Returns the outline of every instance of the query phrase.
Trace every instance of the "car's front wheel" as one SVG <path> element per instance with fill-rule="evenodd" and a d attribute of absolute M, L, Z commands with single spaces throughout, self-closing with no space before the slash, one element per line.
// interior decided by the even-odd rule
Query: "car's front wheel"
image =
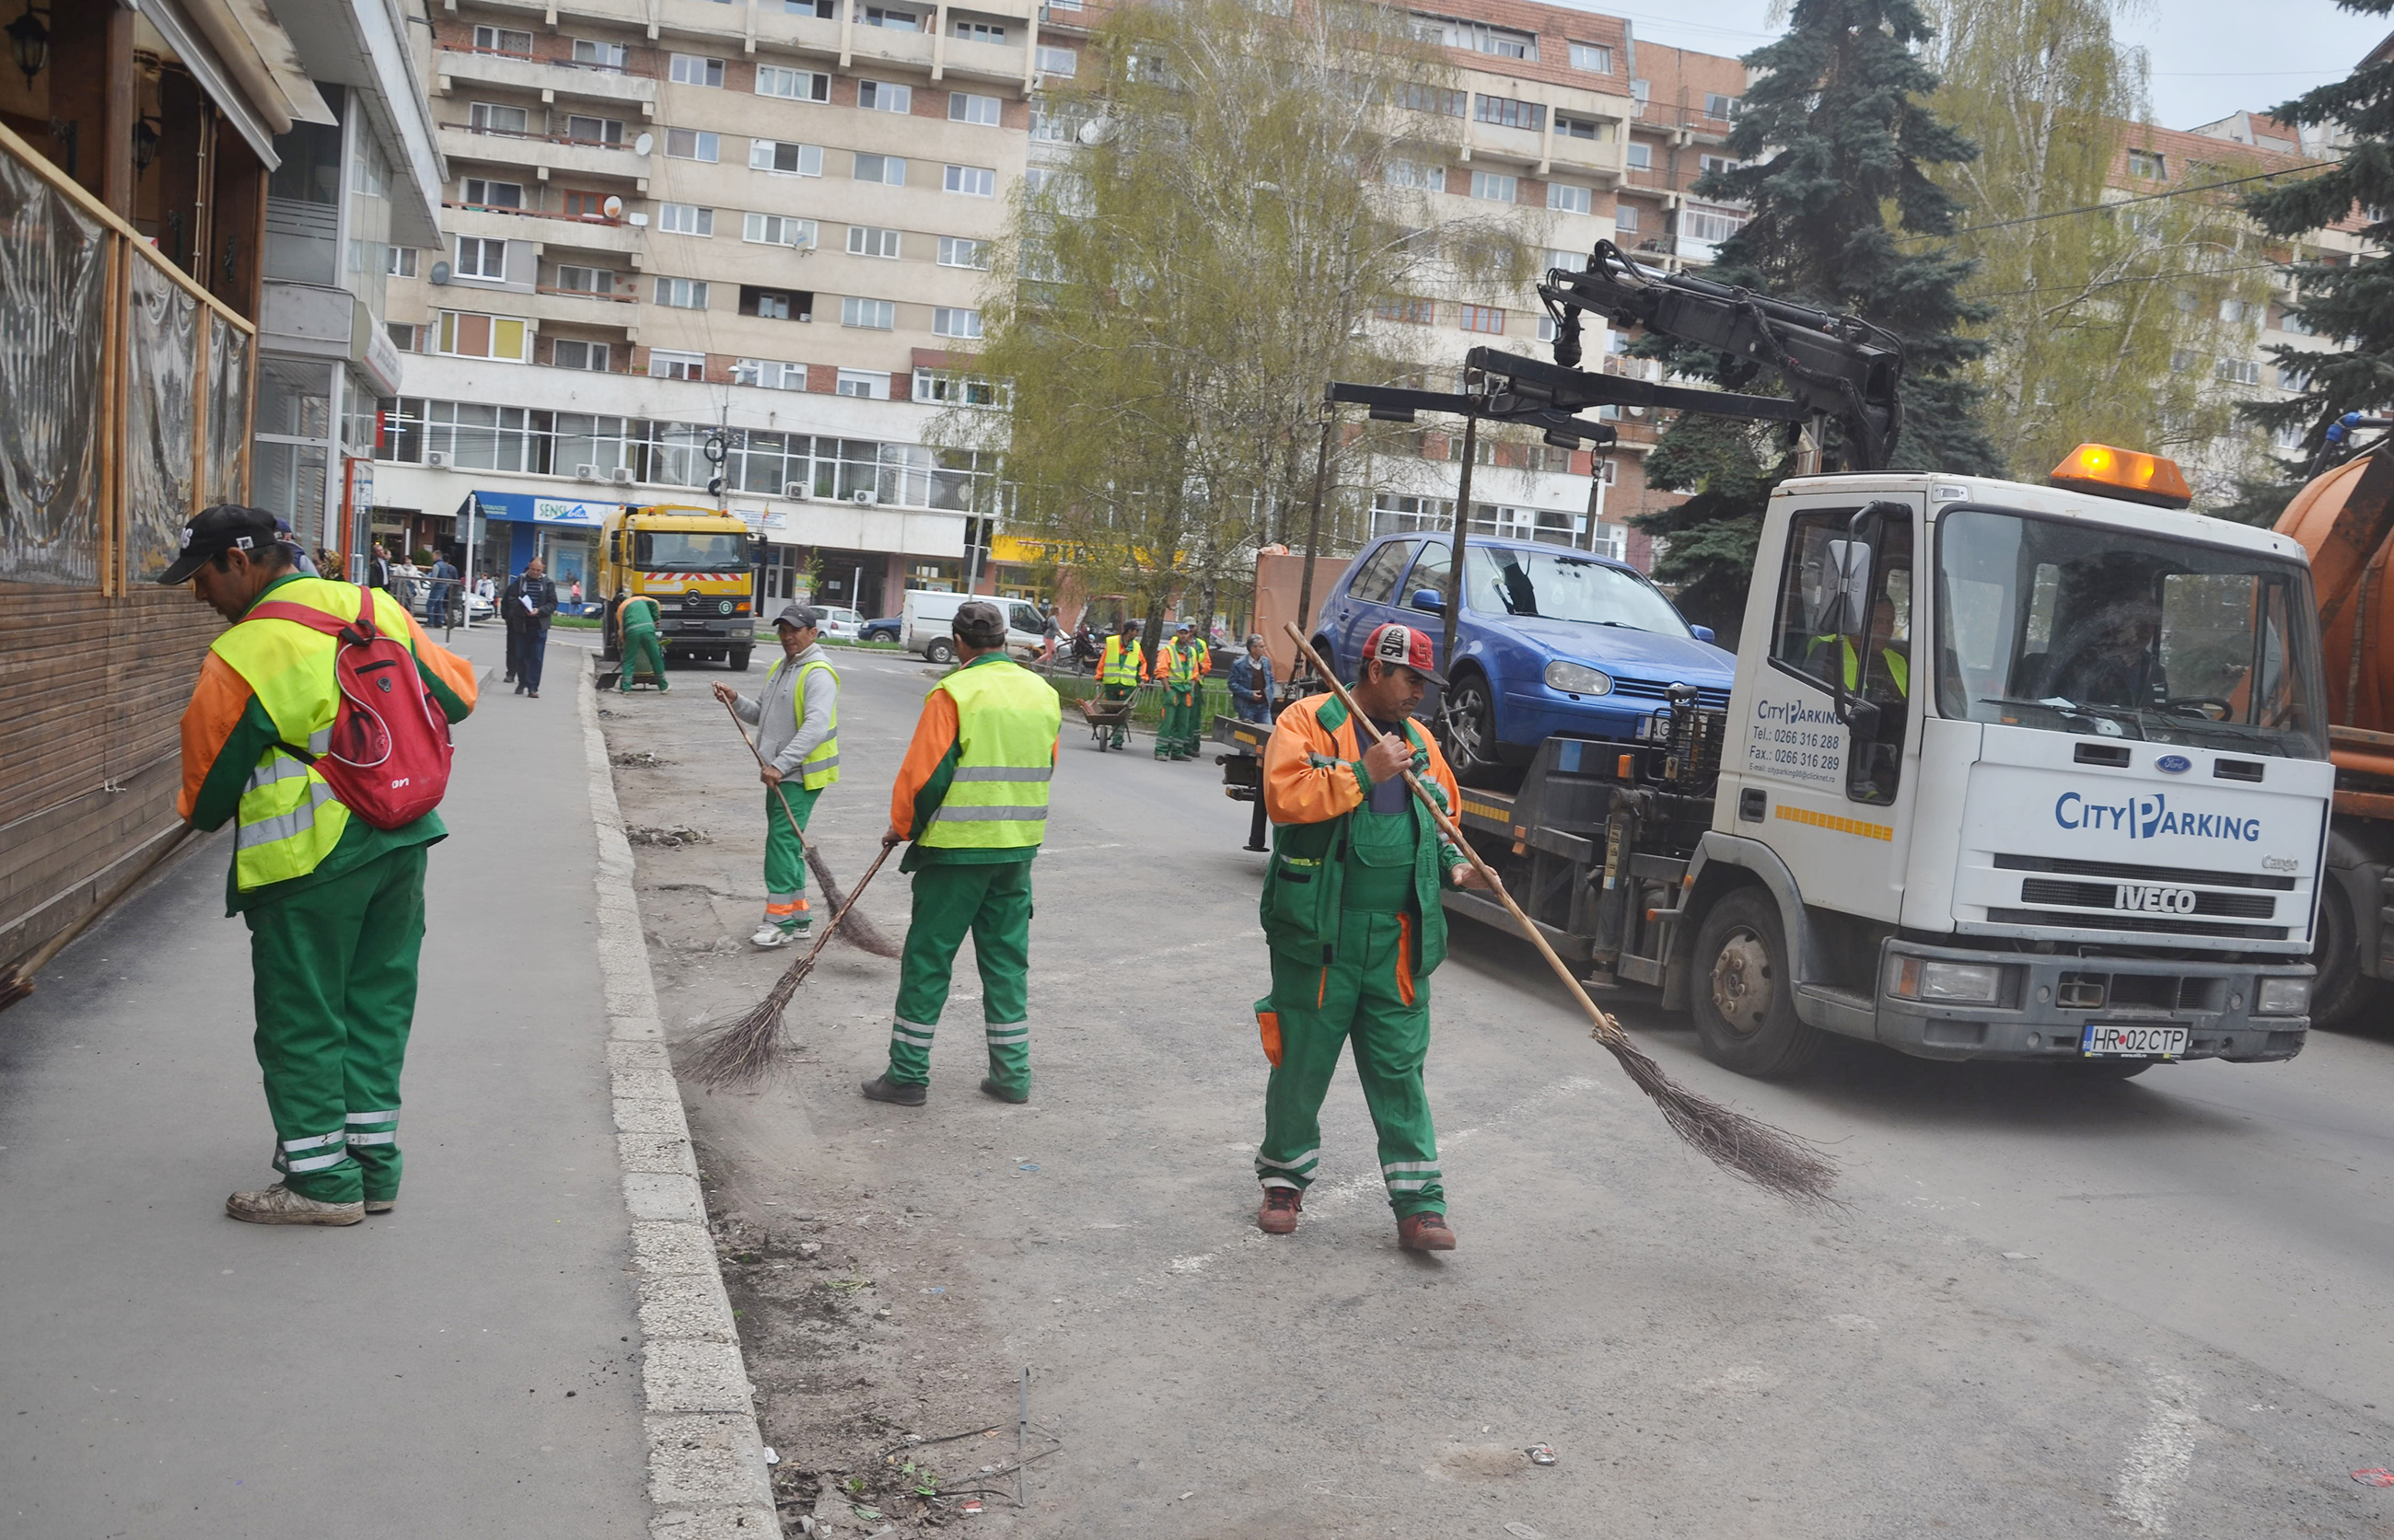
<path fill-rule="evenodd" d="M 1447 758 L 1459 781 L 1472 782 L 1499 769 L 1495 715 L 1487 683 L 1482 677 L 1473 673 L 1454 682 L 1440 711 L 1442 746 Z"/>

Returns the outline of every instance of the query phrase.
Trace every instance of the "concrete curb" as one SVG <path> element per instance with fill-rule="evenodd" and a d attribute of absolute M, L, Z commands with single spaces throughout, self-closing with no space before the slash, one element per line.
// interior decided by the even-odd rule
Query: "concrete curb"
<path fill-rule="evenodd" d="M 635 868 L 618 804 L 590 675 L 599 669 L 593 653 L 576 685 L 598 854 L 596 884 L 597 949 L 609 1029 L 606 1050 L 638 1289 L 653 1540 L 758 1540 L 780 1533 L 753 1397 L 706 1217 L 687 1122 L 665 1046 L 633 881 Z"/>

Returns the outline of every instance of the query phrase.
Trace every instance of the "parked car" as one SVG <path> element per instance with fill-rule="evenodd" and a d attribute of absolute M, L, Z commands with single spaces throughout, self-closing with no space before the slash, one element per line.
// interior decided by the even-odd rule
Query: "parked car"
<path fill-rule="evenodd" d="M 1709 629 L 1690 625 L 1645 577 L 1625 564 L 1550 543 L 1470 540 L 1467 545 L 1465 599 L 1440 711 L 1447 728 L 1447 753 L 1459 777 L 1482 779 L 1501 766 L 1526 764 L 1539 742 L 1557 733 L 1633 741 L 1639 720 L 1664 703 L 1673 684 L 1693 685 L 1703 705 L 1726 708 L 1734 669 L 1733 655 L 1713 645 Z M 1384 537 L 1362 551 L 1332 586 L 1319 612 L 1315 645 L 1340 676 L 1351 678 L 1369 632 L 1388 620 L 1442 631 L 1451 558 L 1448 537 L 1414 533 Z"/>
<path fill-rule="evenodd" d="M 856 639 L 861 642 L 877 642 L 897 643 L 900 639 L 901 617 L 892 616 L 863 620 L 859 624 Z"/>
<path fill-rule="evenodd" d="M 903 595 L 899 639 L 904 646 L 935 663 L 951 662 L 954 656 L 952 628 L 956 611 L 975 594 L 911 589 Z M 1035 656 L 1046 647 L 1045 620 L 1035 607 L 1024 601 L 981 596 L 1007 616 L 1006 652 L 1020 659 Z"/>
<path fill-rule="evenodd" d="M 855 609 L 833 607 L 816 607 L 821 620 L 820 632 L 822 635 L 841 640 L 853 641 L 857 639 L 862 626 L 865 623 L 862 617 Z"/>

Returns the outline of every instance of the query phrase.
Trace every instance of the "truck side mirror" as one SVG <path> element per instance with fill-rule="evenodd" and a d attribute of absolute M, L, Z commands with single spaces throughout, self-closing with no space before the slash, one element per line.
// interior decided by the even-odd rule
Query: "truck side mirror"
<path fill-rule="evenodd" d="M 1434 588 L 1422 588 L 1414 591 L 1411 599 L 1411 607 L 1416 609 L 1433 613 L 1443 613 L 1445 607 L 1443 595 Z"/>

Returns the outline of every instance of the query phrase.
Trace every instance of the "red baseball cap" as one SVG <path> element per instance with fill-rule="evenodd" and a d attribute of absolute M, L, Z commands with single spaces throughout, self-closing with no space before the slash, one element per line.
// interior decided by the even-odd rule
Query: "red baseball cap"
<path fill-rule="evenodd" d="M 1435 669 L 1434 645 L 1428 633 L 1417 628 L 1391 622 L 1379 625 L 1367 636 L 1362 656 L 1365 660 L 1374 659 L 1408 668 L 1428 682 L 1442 685 L 1444 681 Z"/>

